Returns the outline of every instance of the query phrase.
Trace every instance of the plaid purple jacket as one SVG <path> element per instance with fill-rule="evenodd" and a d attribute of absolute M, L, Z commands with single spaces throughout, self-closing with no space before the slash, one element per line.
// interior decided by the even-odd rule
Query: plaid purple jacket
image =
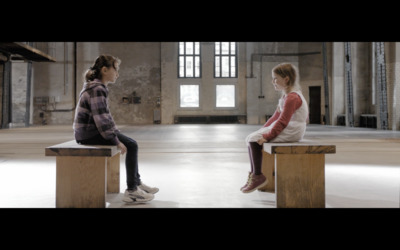
<path fill-rule="evenodd" d="M 82 140 L 91 138 L 99 134 L 101 134 L 103 138 L 110 141 L 113 145 L 118 145 L 119 141 L 116 134 L 119 131 L 116 126 L 108 106 L 108 89 L 100 80 L 96 79 L 90 82 L 86 81 L 80 94 L 80 99 L 75 111 L 75 116 L 73 125 L 75 140 Z"/>

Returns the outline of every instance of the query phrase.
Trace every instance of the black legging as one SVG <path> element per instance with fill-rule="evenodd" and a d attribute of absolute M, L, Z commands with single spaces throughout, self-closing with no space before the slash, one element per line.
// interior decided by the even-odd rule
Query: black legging
<path fill-rule="evenodd" d="M 127 189 L 135 189 L 141 183 L 138 167 L 138 145 L 136 141 L 131 138 L 120 133 L 117 134 L 118 139 L 125 145 L 127 149 L 125 162 L 126 172 Z M 99 133 L 97 136 L 84 140 L 76 142 L 81 144 L 94 145 L 112 145 L 111 141 L 104 139 Z"/>

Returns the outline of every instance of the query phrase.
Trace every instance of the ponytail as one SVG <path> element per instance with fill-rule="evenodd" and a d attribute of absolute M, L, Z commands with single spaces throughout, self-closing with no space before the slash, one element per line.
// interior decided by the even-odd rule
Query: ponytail
<path fill-rule="evenodd" d="M 120 65 L 121 61 L 119 58 L 109 55 L 103 54 L 96 58 L 94 65 L 92 66 L 87 70 L 86 71 L 84 75 L 86 83 L 87 82 L 92 81 L 95 79 L 100 79 L 102 78 L 101 71 L 102 67 L 106 67 L 108 68 L 112 67 L 116 70 L 116 63 Z"/>

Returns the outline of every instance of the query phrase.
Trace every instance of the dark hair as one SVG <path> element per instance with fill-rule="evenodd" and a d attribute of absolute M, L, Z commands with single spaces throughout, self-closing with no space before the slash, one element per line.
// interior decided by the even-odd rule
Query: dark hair
<path fill-rule="evenodd" d="M 118 66 L 121 62 L 121 60 L 120 59 L 111 55 L 103 54 L 96 58 L 94 65 L 92 66 L 87 70 L 86 71 L 84 75 L 85 77 L 85 81 L 92 81 L 97 78 L 98 79 L 102 79 L 101 72 L 102 67 L 106 67 L 108 68 L 112 67 L 117 70 L 116 65 L 117 62 Z"/>

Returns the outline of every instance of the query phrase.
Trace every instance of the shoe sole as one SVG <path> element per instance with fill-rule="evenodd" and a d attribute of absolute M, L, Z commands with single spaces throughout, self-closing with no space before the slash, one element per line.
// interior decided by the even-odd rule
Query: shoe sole
<path fill-rule="evenodd" d="M 255 191 L 255 190 L 264 186 L 267 185 L 268 181 L 268 179 L 266 179 L 263 183 L 254 188 L 250 190 L 244 191 L 243 189 L 242 192 L 245 193 L 249 193 Z"/>
<path fill-rule="evenodd" d="M 154 192 L 150 192 L 146 190 L 142 189 L 144 191 L 147 193 L 154 194 L 155 194 L 160 190 L 158 190 Z"/>
<path fill-rule="evenodd" d="M 132 200 L 136 198 L 126 197 L 123 199 L 123 203 L 124 202 L 127 204 L 135 204 L 146 203 L 152 200 L 154 199 L 140 199 Z"/>

